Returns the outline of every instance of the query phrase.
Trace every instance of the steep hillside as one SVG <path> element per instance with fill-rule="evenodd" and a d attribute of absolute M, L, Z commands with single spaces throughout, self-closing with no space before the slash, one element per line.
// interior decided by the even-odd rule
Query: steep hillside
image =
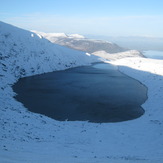
<path fill-rule="evenodd" d="M 92 63 L 90 62 L 95 61 L 98 59 L 93 56 L 89 55 L 89 56 L 84 53 L 85 52 L 78 51 L 57 45 L 56 45 L 36 34 L 28 31 L 23 30 L 7 24 L 0 22 L 0 70 L 1 76 L 6 76 L 6 74 L 11 74 L 18 78 L 20 77 L 47 72 L 57 70 L 63 69 L 80 65 Z M 9 73 L 4 73 L 4 72 L 8 72 Z"/>
<path fill-rule="evenodd" d="M 40 136 L 34 131 L 28 135 L 27 132 L 29 132 L 30 128 L 36 128 L 41 125 L 39 121 L 35 120 L 40 116 L 32 114 L 25 109 L 22 104 L 16 101 L 13 97 L 15 94 L 11 87 L 19 78 L 52 71 L 57 70 L 61 70 L 77 66 L 84 65 L 99 61 L 97 57 L 86 54 L 83 52 L 56 45 L 36 34 L 7 24 L 0 21 L 0 125 L 1 123 L 0 132 L 0 149 L 6 148 L 6 143 L 9 144 L 16 141 L 21 142 L 21 139 L 28 140 L 30 135 L 31 139 L 34 135 Z M 27 124 L 26 128 L 19 124 Z M 34 119 L 35 123 L 32 123 Z"/>

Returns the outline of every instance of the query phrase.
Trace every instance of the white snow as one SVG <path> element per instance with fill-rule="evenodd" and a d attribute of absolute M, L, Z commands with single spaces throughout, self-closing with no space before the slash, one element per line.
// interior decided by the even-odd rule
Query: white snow
<path fill-rule="evenodd" d="M 86 53 L 86 55 L 91 56 L 91 54 L 90 53 Z"/>
<path fill-rule="evenodd" d="M 41 32 L 33 30 L 30 31 L 33 32 L 38 35 L 38 36 L 43 37 L 54 42 L 57 40 L 59 39 L 57 38 L 68 38 L 69 36 L 67 34 L 63 33 L 49 33 Z"/>
<path fill-rule="evenodd" d="M 58 33 L 47 33 L 34 30 L 31 30 L 31 32 L 33 32 L 37 34 L 39 34 L 46 38 L 50 40 L 51 39 L 56 37 L 57 38 L 70 38 L 78 39 L 82 39 L 86 38 L 82 35 L 78 34 L 72 34 Z"/>
<path fill-rule="evenodd" d="M 143 116 L 137 119 L 129 121 L 117 123 L 106 123 L 98 124 L 86 122 L 71 122 L 67 121 L 63 122 L 56 121 L 42 115 L 29 112 L 24 106 L 13 98 L 14 93 L 11 87 L 20 77 L 34 75 L 56 70 L 60 70 L 81 65 L 89 64 L 98 61 L 97 57 L 90 56 L 83 53 L 53 44 L 46 40 L 35 35 L 31 38 L 31 33 L 0 22 L 0 109 L 0 162 L 10 163 L 47 163 L 67 163 L 127 163 L 159 163 L 163 162 L 163 107 L 163 61 L 143 58 L 127 58 L 108 62 L 119 66 L 120 71 L 121 71 L 145 84 L 148 88 L 148 100 L 142 105 L 146 112 Z"/>
<path fill-rule="evenodd" d="M 86 38 L 82 35 L 76 34 L 70 34 L 68 36 L 71 38 L 82 39 Z"/>
<path fill-rule="evenodd" d="M 51 37 L 49 36 L 54 37 L 68 37 L 68 35 L 64 33 L 47 33 L 34 30 L 31 30 L 31 32 L 33 32 L 37 34 L 39 34 L 43 36 L 46 36 L 44 35 Z"/>
<path fill-rule="evenodd" d="M 105 51 L 97 51 L 91 54 L 102 57 L 108 60 L 115 60 L 127 57 L 143 57 L 143 56 L 139 51 L 135 50 L 128 50 L 128 51 L 116 53 L 108 53 Z"/>

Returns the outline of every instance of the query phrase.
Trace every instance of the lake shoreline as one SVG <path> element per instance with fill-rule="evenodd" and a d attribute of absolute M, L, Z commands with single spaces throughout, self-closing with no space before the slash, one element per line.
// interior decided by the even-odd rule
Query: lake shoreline
<path fill-rule="evenodd" d="M 62 71 L 53 72 L 37 76 L 31 77 L 27 77 L 19 80 L 13 87 L 14 90 L 17 94 L 16 99 L 24 104 L 29 110 L 33 112 L 42 114 L 60 121 L 65 121 L 66 119 L 69 121 L 74 121 L 78 120 L 83 121 L 85 120 L 93 123 L 102 123 L 117 122 L 135 119 L 138 118 L 144 114 L 144 110 L 140 105 L 146 101 L 147 97 L 147 89 L 141 83 L 119 71 L 116 66 L 106 63 L 97 63 L 90 66 L 78 67 Z M 120 93 L 123 92 L 123 95 Z M 132 99 L 136 99 L 133 101 Z"/>

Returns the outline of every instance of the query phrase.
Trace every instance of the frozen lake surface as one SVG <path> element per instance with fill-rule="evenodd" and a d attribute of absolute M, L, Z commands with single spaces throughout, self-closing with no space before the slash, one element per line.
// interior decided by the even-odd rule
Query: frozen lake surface
<path fill-rule="evenodd" d="M 125 121 L 137 118 L 144 114 L 144 110 L 141 106 L 147 98 L 147 88 L 136 80 L 133 79 L 119 72 L 116 67 L 109 64 L 99 63 L 101 64 L 94 64 L 90 66 L 79 67 L 66 70 L 48 73 L 31 77 L 21 78 L 13 87 L 14 91 L 18 94 L 15 98 L 19 101 L 23 103 L 31 112 L 39 113 L 60 121 L 88 121 L 97 123 L 110 122 L 116 122 Z"/>

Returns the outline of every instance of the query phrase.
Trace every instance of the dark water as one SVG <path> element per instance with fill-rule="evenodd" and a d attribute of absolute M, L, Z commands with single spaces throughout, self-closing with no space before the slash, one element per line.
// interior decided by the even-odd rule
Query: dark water
<path fill-rule="evenodd" d="M 99 123 L 108 122 L 116 122 L 125 121 L 137 118 L 144 114 L 144 111 L 141 107 L 141 105 L 147 98 L 146 94 L 147 90 L 144 86 L 137 81 L 121 73 L 114 67 L 108 64 L 97 64 L 93 66 L 88 66 L 75 68 L 62 71 L 54 72 L 21 79 L 12 87 L 17 94 L 16 99 L 21 102 L 32 112 L 43 114 L 56 120 L 63 121 L 67 120 L 70 121 L 87 121 Z"/>

